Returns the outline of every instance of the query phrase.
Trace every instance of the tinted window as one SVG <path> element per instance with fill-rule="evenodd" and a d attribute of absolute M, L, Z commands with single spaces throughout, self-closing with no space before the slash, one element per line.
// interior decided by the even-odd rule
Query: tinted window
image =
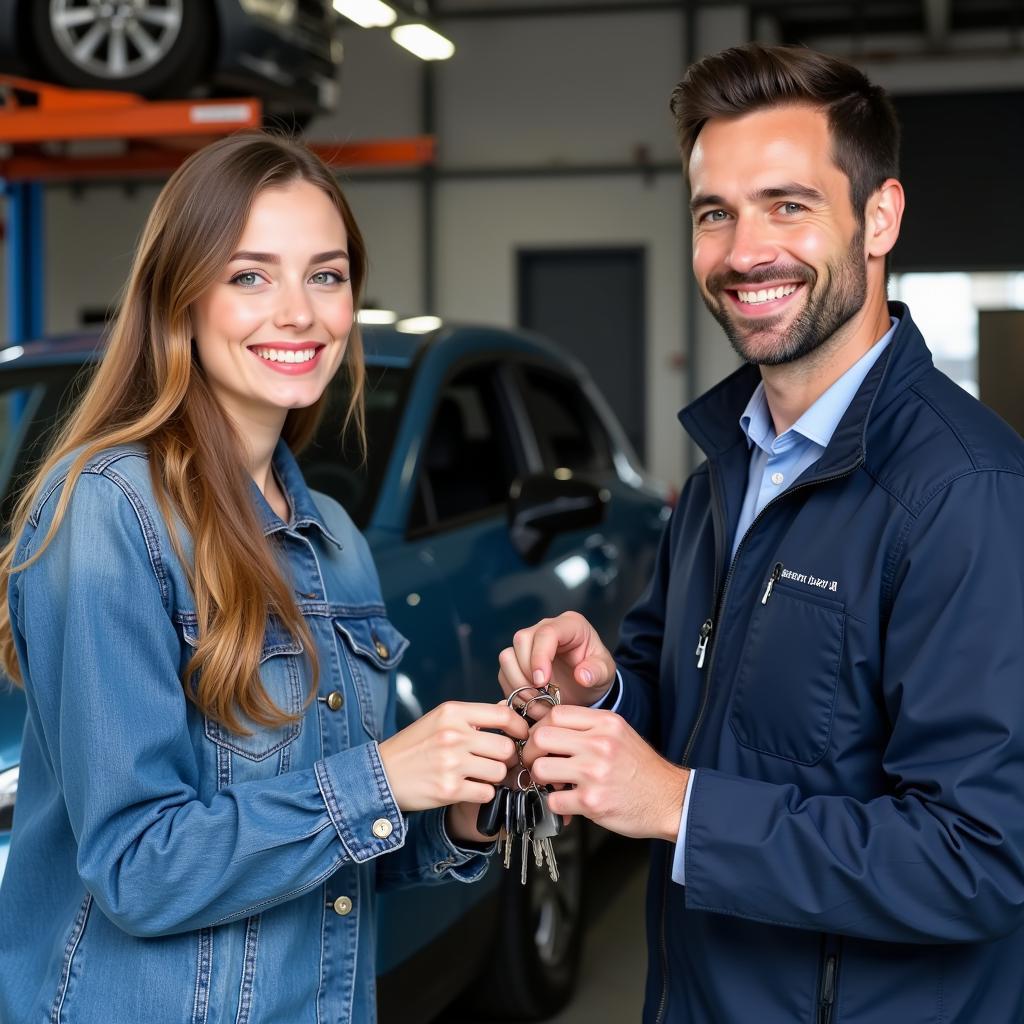
<path fill-rule="evenodd" d="M 2 501 L 0 505 L 0 522 L 6 531 L 20 491 L 29 482 L 34 471 L 47 453 L 57 430 L 81 394 L 92 371 L 92 366 L 71 365 L 43 367 L 4 373 L 0 385 L 0 482 Z"/>
<path fill-rule="evenodd" d="M 516 472 L 514 451 L 501 410 L 501 404 L 492 370 L 488 367 L 478 367 L 463 371 L 441 390 L 421 464 L 417 496 L 410 525 L 413 529 L 440 525 L 473 516 L 506 504 Z"/>
<path fill-rule="evenodd" d="M 407 371 L 391 368 L 367 367 L 365 406 L 368 455 L 364 463 L 353 426 L 342 434 L 342 426 L 351 392 L 344 374 L 338 374 L 331 386 L 328 403 L 315 439 L 302 454 L 300 463 L 309 486 L 332 497 L 342 505 L 360 528 L 365 528 L 373 509 L 404 405 L 408 376 Z"/>
<path fill-rule="evenodd" d="M 561 467 L 584 473 L 600 473 L 610 470 L 612 466 L 610 442 L 602 424 L 579 385 L 573 380 L 533 368 L 526 368 L 524 372 L 526 405 L 545 464 L 550 469 Z"/>

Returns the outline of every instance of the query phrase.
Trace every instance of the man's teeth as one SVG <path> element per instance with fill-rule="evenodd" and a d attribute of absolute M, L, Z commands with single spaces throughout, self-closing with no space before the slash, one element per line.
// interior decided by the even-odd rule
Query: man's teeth
<path fill-rule="evenodd" d="M 290 350 L 280 350 L 268 348 L 254 348 L 255 353 L 262 358 L 271 361 L 294 363 L 309 362 L 316 354 L 318 349 Z"/>
<path fill-rule="evenodd" d="M 769 289 L 763 289 L 756 291 L 746 291 L 738 290 L 737 294 L 741 301 L 750 304 L 755 304 L 778 299 L 791 294 L 797 290 L 798 285 L 792 284 Z"/>

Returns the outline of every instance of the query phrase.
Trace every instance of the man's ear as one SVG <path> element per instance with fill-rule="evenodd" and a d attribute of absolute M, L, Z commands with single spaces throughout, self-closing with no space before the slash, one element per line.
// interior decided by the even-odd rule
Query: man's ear
<path fill-rule="evenodd" d="M 905 204 L 905 196 L 902 186 L 898 180 L 889 177 L 872 195 L 867 202 L 865 213 L 865 251 L 868 256 L 883 257 L 889 253 L 894 246 L 898 237 Z"/>

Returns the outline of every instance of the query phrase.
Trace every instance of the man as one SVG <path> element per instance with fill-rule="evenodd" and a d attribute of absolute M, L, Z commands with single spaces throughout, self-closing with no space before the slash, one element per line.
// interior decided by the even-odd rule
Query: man
<path fill-rule="evenodd" d="M 655 838 L 648 902 L 649 971 L 644 1018 L 647 1022 L 908 1024 L 963 1021 L 1007 1024 L 1024 1019 L 1024 446 L 1017 434 L 937 371 L 906 306 L 886 303 L 886 261 L 898 235 L 905 197 L 897 178 L 898 127 L 888 99 L 851 65 L 810 51 L 748 45 L 707 58 L 692 67 L 673 95 L 693 218 L 693 266 L 703 299 L 747 364 L 685 410 L 680 419 L 708 458 L 689 478 L 665 535 L 649 589 L 625 621 L 614 660 L 585 619 L 571 612 L 520 631 L 500 658 L 502 687 L 556 682 L 564 701 L 535 727 L 525 753 L 537 782 L 573 786 L 550 798 L 558 813 L 582 814 L 623 835 Z"/>

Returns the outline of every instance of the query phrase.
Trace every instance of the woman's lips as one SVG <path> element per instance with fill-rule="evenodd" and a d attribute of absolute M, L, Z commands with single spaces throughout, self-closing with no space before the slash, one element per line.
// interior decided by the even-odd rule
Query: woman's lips
<path fill-rule="evenodd" d="M 289 362 L 272 359 L 260 354 L 261 350 L 265 352 L 272 350 L 305 354 L 313 349 L 308 346 L 300 349 L 290 348 L 277 348 L 273 346 L 255 346 L 247 349 L 261 364 L 276 372 L 286 375 L 300 375 L 311 372 L 318 364 L 326 346 L 319 346 L 315 348 L 315 354 L 310 358 L 306 358 L 302 361 Z"/>

